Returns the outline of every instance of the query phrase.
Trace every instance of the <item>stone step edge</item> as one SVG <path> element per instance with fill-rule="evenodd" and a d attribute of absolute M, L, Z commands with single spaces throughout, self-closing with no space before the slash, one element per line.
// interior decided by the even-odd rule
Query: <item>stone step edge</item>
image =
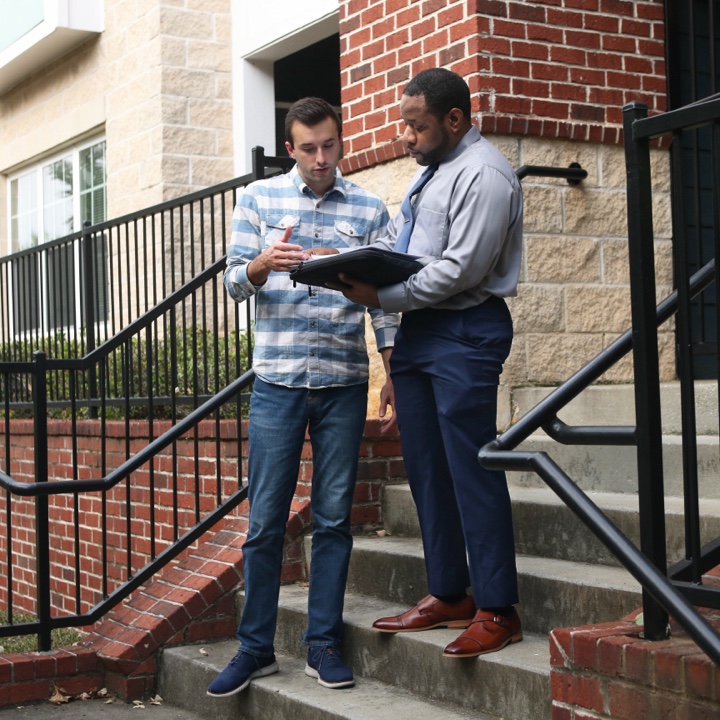
<path fill-rule="evenodd" d="M 638 498 L 636 493 L 617 492 L 585 491 L 586 496 L 602 510 L 624 511 L 638 513 Z M 520 502 L 562 506 L 566 504 L 548 487 L 531 487 L 508 482 L 511 500 Z M 699 509 L 701 517 L 720 517 L 720 499 L 712 498 L 702 498 Z M 668 496 L 664 498 L 666 514 L 684 515 L 684 499 L 680 496 Z M 411 496 L 410 486 L 406 483 L 394 483 L 385 486 L 384 491 L 389 494 L 402 493 Z"/>
<path fill-rule="evenodd" d="M 440 628 L 425 632 L 403 633 L 392 634 L 380 633 L 372 629 L 372 622 L 379 617 L 390 616 L 403 612 L 407 607 L 383 599 L 362 595 L 356 592 L 346 592 L 344 622 L 349 631 L 364 633 L 371 633 L 375 636 L 390 639 L 394 642 L 407 644 L 411 647 L 431 647 L 440 652 L 453 640 L 458 636 L 461 630 Z M 500 652 L 478 657 L 478 666 L 485 662 L 501 663 L 506 662 L 512 664 L 526 648 L 530 657 L 522 660 L 522 665 L 542 672 L 549 671 L 549 652 L 548 635 L 524 632 L 524 640 Z M 307 585 L 302 583 L 281 586 L 279 605 L 280 610 L 297 614 L 306 614 L 307 604 Z M 238 594 L 241 600 L 244 592 L 240 590 Z M 456 661 L 449 659 L 450 664 Z"/>
<path fill-rule="evenodd" d="M 571 582 L 576 577 L 586 579 L 577 581 L 587 585 L 588 570 L 592 570 L 592 576 L 597 578 L 599 572 L 605 585 L 620 590 L 639 590 L 639 586 L 627 570 L 619 566 L 601 565 L 528 555 L 517 554 L 518 573 L 545 577 Z M 423 557 L 422 545 L 419 538 L 386 535 L 383 537 L 355 536 L 353 551 L 370 552 L 412 557 L 418 559 Z M 306 548 L 311 539 L 309 535 L 306 539 Z M 538 567 L 542 566 L 542 573 Z"/>
<path fill-rule="evenodd" d="M 354 687 L 334 690 L 321 687 L 316 680 L 304 675 L 305 660 L 284 654 L 276 654 L 280 672 L 267 677 L 254 679 L 246 691 L 248 701 L 263 708 L 264 717 L 268 717 L 273 703 L 291 701 L 316 710 L 320 718 L 342 718 L 348 720 L 398 720 L 402 718 L 421 720 L 442 717 L 448 720 L 473 717 L 477 720 L 500 720 L 486 714 L 469 712 L 440 703 L 423 700 L 394 686 L 358 676 Z M 190 662 L 190 673 L 185 672 L 185 677 L 191 676 L 203 685 L 203 690 L 191 710 L 207 712 L 215 703 L 226 706 L 239 700 L 238 696 L 222 699 L 210 698 L 205 695 L 204 689 L 224 667 L 237 650 L 237 640 L 228 640 L 201 646 L 183 646 L 164 650 L 160 692 L 167 686 L 168 660 L 178 665 Z M 181 706 L 188 706 L 186 698 Z M 177 705 L 177 699 L 169 698 Z"/>

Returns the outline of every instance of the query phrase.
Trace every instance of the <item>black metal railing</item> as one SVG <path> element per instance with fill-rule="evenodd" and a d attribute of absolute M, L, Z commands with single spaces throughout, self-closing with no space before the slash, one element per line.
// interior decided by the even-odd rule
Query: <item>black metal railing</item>
<path fill-rule="evenodd" d="M 53 629 L 92 624 L 174 559 L 245 499 L 242 419 L 252 378 L 251 304 L 238 305 L 229 299 L 222 285 L 226 244 L 237 190 L 249 182 L 293 163 L 289 158 L 265 158 L 261 148 L 255 148 L 252 174 L 118 220 L 86 228 L 84 232 L 5 260 L 0 276 L 12 275 L 13 262 L 44 268 L 54 248 L 92 249 L 82 275 L 87 303 L 77 317 L 92 318 L 94 310 L 105 307 L 106 318 L 93 324 L 98 336 L 80 323 L 63 328 L 67 336 L 46 335 L 50 327 L 40 322 L 28 337 L 5 343 L 7 353 L 0 363 L 0 398 L 4 411 L 0 441 L 0 515 L 6 527 L 0 545 L 0 604 L 9 619 L 0 629 L 0 637 L 37 634 L 39 650 L 50 650 Z M 7 287 L 0 283 L 0 301 L 6 322 L 15 317 Z M 30 307 L 15 284 L 13 300 Z M 99 277 L 107 291 L 97 291 Z M 124 247 L 109 238 L 124 238 Z M 99 254 L 97 238 L 104 238 Z M 97 302 L 106 296 L 114 302 Z"/>
<path fill-rule="evenodd" d="M 687 267 L 687 248 L 682 235 L 682 202 L 680 194 L 673 193 L 674 262 L 677 290 L 656 308 L 652 189 L 651 182 L 650 142 L 667 135 L 673 138 L 673 186 L 683 188 L 677 155 L 683 145 L 676 140 L 685 131 L 702 126 L 712 127 L 712 169 L 713 217 L 706 220 L 715 240 L 715 257 L 720 249 L 720 95 L 658 116 L 647 117 L 647 107 L 637 102 L 623 107 L 627 186 L 632 328 L 495 440 L 480 450 L 479 461 L 488 468 L 535 471 L 566 503 L 642 585 L 645 636 L 652 640 L 667 638 L 669 612 L 716 664 L 720 665 L 720 637 L 693 605 L 720 609 L 720 588 L 703 585 L 703 574 L 720 563 L 720 538 L 701 546 L 696 433 L 692 363 L 690 300 L 715 284 L 715 258 L 690 278 L 680 270 Z M 517 452 L 517 446 L 541 427 L 557 441 L 569 444 L 632 445 L 637 447 L 640 547 L 636 547 L 579 488 L 545 452 Z M 685 560 L 667 569 L 658 339 L 657 326 L 675 317 L 681 399 L 686 541 Z M 636 426 L 569 428 L 557 418 L 557 413 L 632 349 L 634 365 Z M 720 335 L 720 319 L 715 331 Z"/>
<path fill-rule="evenodd" d="M 174 559 L 247 497 L 243 480 L 243 407 L 252 378 L 251 303 L 244 304 L 244 318 L 222 288 L 226 238 L 237 189 L 273 169 L 290 167 L 290 158 L 265 158 L 261 148 L 254 149 L 254 173 L 121 219 L 86 228 L 83 232 L 6 259 L 0 277 L 12 277 L 13 267 L 46 267 L 51 252 L 81 253 L 82 307 L 76 324 L 64 326 L 63 334 L 47 335 L 46 311 L 37 315 L 38 325 L 27 337 L 6 342 L 6 355 L 0 363 L 0 397 L 4 410 L 0 510 L 7 531 L 0 541 L 0 577 L 6 576 L 0 597 L 10 621 L 0 628 L 0 636 L 38 634 L 39 650 L 50 650 L 53 629 L 91 625 Z M 33 306 L 17 286 L 0 284 L 0 304 L 6 308 L 0 337 L 11 337 L 13 319 L 23 314 L 11 305 Z M 517 174 L 581 180 L 588 173 L 575 164 L 569 168 L 524 167 Z M 32 430 L 30 443 L 19 442 L 23 418 Z M 12 616 L 29 608 L 37 619 L 19 622 Z M 20 577 L 23 567 L 34 567 L 30 577 Z M 87 436 L 97 438 L 94 452 L 88 446 Z M 29 536 L 15 537 L 20 526 Z M 36 286 L 29 283 L 26 294 L 33 294 Z"/>
<path fill-rule="evenodd" d="M 250 174 L 117 219 L 86 227 L 81 231 L 0 259 L 0 362 L 30 361 L 34 351 L 41 350 L 49 357 L 79 358 L 89 354 L 104 341 L 114 336 L 225 255 L 237 189 L 258 178 L 293 165 L 291 158 L 266 158 L 262 148 L 253 149 L 253 169 Z M 180 336 L 208 328 L 216 320 L 199 314 L 188 304 L 179 312 L 174 332 Z M 218 301 L 207 304 L 208 313 L 218 312 L 218 326 L 221 330 L 234 311 L 219 282 L 206 290 Z M 95 406 L 97 378 L 91 370 L 75 390 L 76 403 Z M 67 380 L 61 376 L 49 378 L 49 403 L 69 402 Z M 111 360 L 111 397 L 122 397 L 122 368 L 118 357 Z M 26 383 L 12 387 L 12 403 L 31 403 L 30 386 Z M 247 305 L 245 327 L 249 327 L 251 308 Z M 167 355 L 155 360 L 168 367 Z M 169 338 L 169 326 L 164 336 Z"/>

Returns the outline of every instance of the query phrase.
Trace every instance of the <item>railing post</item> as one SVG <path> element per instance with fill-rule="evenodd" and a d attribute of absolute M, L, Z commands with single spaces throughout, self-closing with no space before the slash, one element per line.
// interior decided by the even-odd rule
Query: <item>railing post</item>
<path fill-rule="evenodd" d="M 252 148 L 252 170 L 253 180 L 265 179 L 265 157 L 264 148 L 261 146 L 256 146 Z"/>
<path fill-rule="evenodd" d="M 659 380 L 659 362 L 655 316 L 656 294 L 649 139 L 633 140 L 633 123 L 648 116 L 648 107 L 642 103 L 634 102 L 623 106 L 624 134 L 627 178 L 628 245 L 630 277 L 635 400 L 637 431 L 637 455 L 641 550 L 662 574 L 667 576 L 661 410 Z M 668 637 L 668 614 L 644 588 L 643 601 L 645 638 L 659 640 Z"/>
<path fill-rule="evenodd" d="M 37 612 L 40 628 L 38 635 L 38 651 L 49 651 L 51 647 L 51 623 L 49 525 L 48 495 L 37 495 L 35 501 Z M 47 374 L 46 353 L 37 350 L 33 355 L 34 361 L 33 386 L 34 436 L 34 461 L 36 482 L 48 482 L 48 456 L 47 447 L 48 443 L 47 420 Z"/>
<path fill-rule="evenodd" d="M 86 354 L 91 352 L 96 348 L 95 327 L 95 254 L 92 240 L 94 235 L 88 231 L 92 223 L 88 220 L 83 223 L 82 247 L 83 251 L 84 279 L 84 288 L 83 299 L 85 324 Z M 94 366 L 88 369 L 88 394 L 90 400 L 98 397 L 97 381 L 96 372 Z M 97 409 L 90 403 L 88 416 L 91 420 L 97 417 Z"/>

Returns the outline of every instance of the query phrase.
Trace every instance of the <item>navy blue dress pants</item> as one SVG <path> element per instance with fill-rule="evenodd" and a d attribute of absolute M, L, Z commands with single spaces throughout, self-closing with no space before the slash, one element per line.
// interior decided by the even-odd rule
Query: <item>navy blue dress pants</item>
<path fill-rule="evenodd" d="M 512 321 L 504 299 L 492 297 L 480 305 L 460 311 L 425 309 L 404 313 L 391 358 L 391 367 L 404 463 L 420 520 L 429 592 L 434 595 L 453 595 L 471 587 L 478 608 L 504 607 L 518 603 L 517 579 L 511 505 L 504 472 L 482 469 L 477 458 L 478 450 L 496 437 L 497 393 L 500 375 L 512 343 Z"/>

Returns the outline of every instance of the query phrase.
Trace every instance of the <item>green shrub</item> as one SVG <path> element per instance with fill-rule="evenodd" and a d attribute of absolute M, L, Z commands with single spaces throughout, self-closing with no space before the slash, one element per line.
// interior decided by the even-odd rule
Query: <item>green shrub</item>
<path fill-rule="evenodd" d="M 211 331 L 192 326 L 172 328 L 161 338 L 134 337 L 113 351 L 102 364 L 91 371 L 51 370 L 47 372 L 48 415 L 55 418 L 72 417 L 71 399 L 76 398 L 76 418 L 98 417 L 101 397 L 106 400 L 104 416 L 109 419 L 125 418 L 142 419 L 149 416 L 148 395 L 154 399 L 153 418 L 160 419 L 184 416 L 201 402 L 203 398 L 217 393 L 249 368 L 248 337 L 246 332 L 218 336 Z M 63 332 L 42 339 L 17 341 L 0 346 L 0 361 L 29 361 L 36 349 L 44 350 L 49 358 L 76 359 L 81 357 L 84 347 L 81 340 L 67 338 Z M 0 403 L 8 398 L 11 405 L 11 417 L 32 417 L 32 377 L 27 373 L 11 373 L 2 377 L 0 388 Z M 221 409 L 222 417 L 236 417 L 238 404 L 231 403 Z M 91 410 L 90 399 L 94 399 L 95 411 Z"/>

